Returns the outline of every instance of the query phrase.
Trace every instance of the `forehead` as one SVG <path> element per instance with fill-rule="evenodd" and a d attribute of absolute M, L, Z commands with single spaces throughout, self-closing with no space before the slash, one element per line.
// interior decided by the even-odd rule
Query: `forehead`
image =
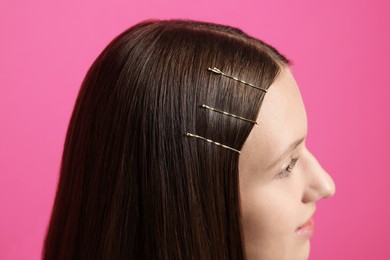
<path fill-rule="evenodd" d="M 264 165 L 269 161 L 276 159 L 277 156 L 282 154 L 289 144 L 306 135 L 307 131 L 307 118 L 305 109 L 298 86 L 290 70 L 286 68 L 281 71 L 279 76 L 271 86 L 266 94 L 257 119 L 258 125 L 255 125 L 244 145 L 240 157 L 252 159 Z"/>

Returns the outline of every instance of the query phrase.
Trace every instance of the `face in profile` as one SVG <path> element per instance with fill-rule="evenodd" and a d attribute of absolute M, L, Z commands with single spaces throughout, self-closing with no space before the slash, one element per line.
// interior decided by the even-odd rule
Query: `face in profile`
<path fill-rule="evenodd" d="M 332 196 L 336 190 L 332 179 L 306 147 L 305 143 L 307 132 L 307 118 L 303 102 L 297 85 L 289 69 L 285 67 L 279 76 L 266 94 L 257 120 L 258 124 L 252 130 L 241 151 L 239 162 L 239 182 L 245 250 L 248 260 L 261 259 L 274 260 L 282 260 L 307 259 L 310 251 L 310 239 L 314 230 L 313 215 L 316 209 L 316 201 Z"/>

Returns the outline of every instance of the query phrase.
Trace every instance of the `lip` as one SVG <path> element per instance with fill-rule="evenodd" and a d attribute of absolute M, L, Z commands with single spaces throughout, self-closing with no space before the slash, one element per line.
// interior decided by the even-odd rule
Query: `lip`
<path fill-rule="evenodd" d="M 296 227 L 295 234 L 298 235 L 300 237 L 308 239 L 310 239 L 314 233 L 314 222 L 313 217 L 314 216 L 310 217 L 308 221 L 307 221 L 302 225 L 297 228 Z"/>

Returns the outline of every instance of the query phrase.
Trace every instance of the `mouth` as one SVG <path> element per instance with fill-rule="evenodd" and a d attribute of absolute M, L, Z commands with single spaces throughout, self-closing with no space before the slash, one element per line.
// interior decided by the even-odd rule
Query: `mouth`
<path fill-rule="evenodd" d="M 314 233 L 314 224 L 313 215 L 312 217 L 302 225 L 297 228 L 296 227 L 295 234 L 305 239 L 310 239 Z"/>

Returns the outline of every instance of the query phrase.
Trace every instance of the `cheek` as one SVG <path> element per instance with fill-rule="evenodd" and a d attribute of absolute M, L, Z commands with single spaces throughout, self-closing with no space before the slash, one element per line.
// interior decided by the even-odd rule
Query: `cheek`
<path fill-rule="evenodd" d="M 247 190 L 241 193 L 241 197 L 242 219 L 245 239 L 251 241 L 256 241 L 256 243 L 261 243 L 268 242 L 268 240 L 280 239 L 286 236 L 290 236 L 294 231 L 296 223 L 296 215 L 297 209 L 293 207 L 295 205 L 291 197 L 276 189 L 268 189 L 264 187 L 256 190 Z"/>
<path fill-rule="evenodd" d="M 241 194 L 242 221 L 245 250 L 247 255 L 247 260 L 258 259 L 308 259 L 306 258 L 292 258 L 292 256 L 298 256 L 302 254 L 297 251 L 297 244 L 294 238 L 294 231 L 296 227 L 297 212 L 296 201 L 294 204 L 294 198 L 285 192 L 270 184 L 270 188 L 263 187 L 256 190 L 244 190 Z M 303 253 L 307 254 L 307 249 L 303 248 L 305 250 Z"/>

